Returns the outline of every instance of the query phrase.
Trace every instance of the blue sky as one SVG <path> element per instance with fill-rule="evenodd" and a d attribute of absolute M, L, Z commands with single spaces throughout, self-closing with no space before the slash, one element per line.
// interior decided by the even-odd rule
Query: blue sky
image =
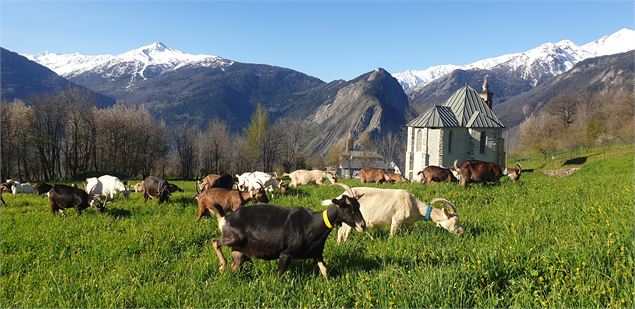
<path fill-rule="evenodd" d="M 393 73 L 442 64 L 462 64 L 488 57 L 530 49 L 545 42 L 569 39 L 579 45 L 624 28 L 635 28 L 633 0 L 615 1 L 376 1 L 94 1 L 58 1 L 0 0 L 0 46 L 21 53 L 37 53 L 47 50 L 58 53 L 79 52 L 87 54 L 117 54 L 159 40 L 169 47 L 191 53 L 211 54 L 241 62 L 262 63 L 291 68 L 328 81 L 336 79 L 351 79 L 380 66 Z"/>

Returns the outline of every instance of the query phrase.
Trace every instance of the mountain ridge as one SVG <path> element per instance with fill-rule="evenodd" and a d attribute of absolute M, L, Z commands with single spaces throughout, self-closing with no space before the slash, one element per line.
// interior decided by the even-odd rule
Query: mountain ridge
<path fill-rule="evenodd" d="M 578 62 L 590 58 L 629 51 L 635 49 L 635 31 L 627 28 L 623 28 L 615 32 L 593 41 L 579 46 L 569 40 L 562 40 L 556 43 L 547 42 L 526 51 L 514 53 L 478 60 L 469 64 L 459 65 L 449 64 L 432 66 L 422 70 L 409 70 L 393 74 L 400 82 L 405 90 L 420 85 L 425 85 L 452 72 L 457 69 L 468 70 L 476 69 L 487 70 L 495 69 L 499 66 L 503 66 L 511 70 L 521 70 L 526 79 L 532 80 L 535 87 L 543 77 L 532 72 L 534 66 L 547 66 L 552 77 L 565 72 Z"/>

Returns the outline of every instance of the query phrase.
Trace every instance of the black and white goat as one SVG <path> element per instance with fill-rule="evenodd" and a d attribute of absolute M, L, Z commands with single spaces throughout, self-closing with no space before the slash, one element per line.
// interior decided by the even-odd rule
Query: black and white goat
<path fill-rule="evenodd" d="M 278 274 L 283 275 L 291 259 L 313 259 L 323 276 L 327 277 L 327 270 L 323 260 L 323 251 L 326 240 L 333 228 L 339 226 L 343 223 L 354 226 L 360 231 L 366 229 L 366 224 L 359 209 L 358 196 L 354 195 L 349 187 L 343 184 L 338 184 L 346 189 L 349 194 L 332 200 L 333 205 L 322 212 L 317 212 L 301 207 L 279 207 L 266 204 L 262 204 L 241 208 L 226 217 L 223 207 L 216 207 L 219 214 L 219 226 L 222 232 L 221 238 L 211 240 L 212 246 L 215 251 L 220 263 L 220 272 L 225 270 L 226 261 L 220 247 L 225 246 L 231 247 L 233 260 L 232 269 L 235 271 L 239 269 L 244 261 L 254 258 L 269 260 L 279 259 Z"/>

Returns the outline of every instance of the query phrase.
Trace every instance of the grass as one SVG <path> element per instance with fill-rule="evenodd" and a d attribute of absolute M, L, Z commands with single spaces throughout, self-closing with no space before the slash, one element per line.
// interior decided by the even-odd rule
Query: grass
<path fill-rule="evenodd" d="M 388 229 L 370 230 L 370 236 L 356 233 L 340 246 L 335 245 L 335 235 L 329 236 L 324 255 L 331 277 L 327 280 L 319 276 L 309 261 L 293 261 L 285 276 L 277 277 L 277 262 L 259 260 L 246 264 L 241 272 L 219 274 L 217 259 L 208 241 L 220 234 L 214 218 L 194 222 L 196 207 L 190 200 L 194 193 L 194 182 L 176 182 L 187 191 L 173 195 L 172 202 L 159 206 L 155 201 L 144 203 L 140 194 L 110 203 L 104 216 L 87 209 L 81 216 L 69 209 L 66 216 L 52 215 L 44 198 L 26 195 L 4 196 L 9 205 L 0 207 L 1 230 L 0 247 L 0 307 L 630 307 L 634 306 L 635 292 L 633 281 L 634 228 L 633 197 L 633 151 L 612 156 L 596 157 L 583 164 L 581 170 L 566 178 L 550 178 L 542 174 L 539 160 L 527 160 L 523 167 L 536 169 L 522 176 L 520 183 L 515 184 L 505 180 L 499 185 L 476 185 L 463 189 L 454 184 L 407 184 L 394 186 L 407 189 L 423 201 L 444 196 L 455 203 L 466 231 L 462 237 L 456 237 L 426 221 L 400 230 L 396 238 L 388 239 Z M 343 190 L 333 187 L 307 186 L 292 194 L 274 199 L 275 204 L 305 206 L 321 211 L 320 201 L 338 195 Z M 346 180 L 351 186 L 360 184 Z"/>

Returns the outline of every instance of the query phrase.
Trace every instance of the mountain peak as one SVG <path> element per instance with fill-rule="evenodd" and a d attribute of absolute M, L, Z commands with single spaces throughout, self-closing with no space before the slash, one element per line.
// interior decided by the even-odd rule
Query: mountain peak
<path fill-rule="evenodd" d="M 37 62 L 68 78 L 91 72 L 113 79 L 124 76 L 129 79 L 132 86 L 137 80 L 144 80 L 168 71 L 172 71 L 186 66 L 195 65 L 203 67 L 224 67 L 234 62 L 212 55 L 197 55 L 185 53 L 179 50 L 168 48 L 163 42 L 155 41 L 149 44 L 139 47 L 117 55 L 101 55 L 91 56 L 78 53 L 68 54 L 56 54 L 48 52 L 43 54 L 33 55 L 24 55 L 29 59 Z"/>
<path fill-rule="evenodd" d="M 160 52 L 169 49 L 166 45 L 159 41 L 155 41 L 150 44 L 137 48 L 136 50 L 152 51 L 156 51 Z"/>
<path fill-rule="evenodd" d="M 469 70 L 473 69 L 488 70 L 503 67 L 515 70 L 519 69 L 523 71 L 523 77 L 533 80 L 534 84 L 542 79 L 541 72 L 546 70 L 548 75 L 557 75 L 569 69 L 578 62 L 588 58 L 625 52 L 635 49 L 635 31 L 627 28 L 622 28 L 616 32 L 581 46 L 569 40 L 561 40 L 556 43 L 547 42 L 526 51 L 484 59 L 466 65 L 447 65 L 433 66 L 423 70 L 410 70 L 394 74 L 405 89 L 420 85 L 424 86 L 436 79 L 446 75 L 457 69 Z"/>

